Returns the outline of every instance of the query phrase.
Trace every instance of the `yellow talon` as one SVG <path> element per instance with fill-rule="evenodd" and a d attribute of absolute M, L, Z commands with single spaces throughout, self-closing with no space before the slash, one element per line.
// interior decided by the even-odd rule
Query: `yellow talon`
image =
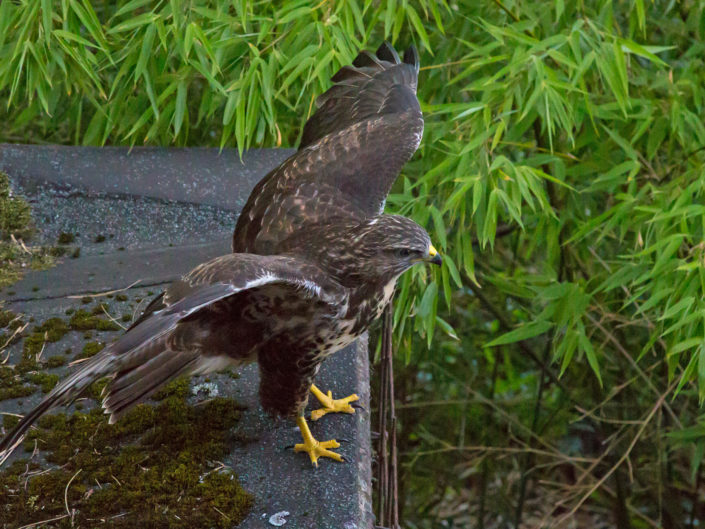
<path fill-rule="evenodd" d="M 293 449 L 297 452 L 303 451 L 308 453 L 312 463 L 317 467 L 319 457 L 328 457 L 341 462 L 345 461 L 340 454 L 327 449 L 340 447 L 340 445 L 336 440 L 332 440 L 321 442 L 317 441 L 312 435 L 304 417 L 297 417 L 297 424 L 301 431 L 302 437 L 304 442 L 295 445 Z"/>
<path fill-rule="evenodd" d="M 331 390 L 326 395 L 312 383 L 310 390 L 324 407 L 313 411 L 311 414 L 311 420 L 315 421 L 329 413 L 339 413 L 339 412 L 352 414 L 356 413 L 354 409 L 349 403 L 360 399 L 355 393 L 349 396 L 341 399 L 333 399 Z"/>

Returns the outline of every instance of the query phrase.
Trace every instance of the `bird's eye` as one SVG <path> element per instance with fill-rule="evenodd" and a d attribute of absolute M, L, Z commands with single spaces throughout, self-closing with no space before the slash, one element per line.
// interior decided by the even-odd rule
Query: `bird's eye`
<path fill-rule="evenodd" d="M 404 258 L 409 257 L 412 253 L 410 249 L 406 248 L 400 248 L 395 250 L 396 255 L 399 257 Z"/>

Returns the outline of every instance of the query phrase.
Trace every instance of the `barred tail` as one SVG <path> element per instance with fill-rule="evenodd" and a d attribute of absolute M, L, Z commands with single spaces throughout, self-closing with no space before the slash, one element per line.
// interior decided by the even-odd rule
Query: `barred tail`
<path fill-rule="evenodd" d="M 57 406 L 68 404 L 80 396 L 83 391 L 95 381 L 112 372 L 113 363 L 116 357 L 110 351 L 106 350 L 89 360 L 75 373 L 65 380 L 61 382 L 30 412 L 0 441 L 0 466 L 4 462 L 23 440 L 27 431 L 36 420 L 49 410 Z"/>

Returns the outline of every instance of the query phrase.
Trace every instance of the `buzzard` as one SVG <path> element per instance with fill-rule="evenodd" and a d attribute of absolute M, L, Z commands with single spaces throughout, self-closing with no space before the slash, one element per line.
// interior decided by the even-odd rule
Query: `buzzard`
<path fill-rule="evenodd" d="M 349 403 L 358 398 L 354 395 L 335 401 L 312 384 L 322 360 L 357 339 L 381 313 L 392 296 L 397 278 L 416 263 L 442 263 L 424 228 L 405 217 L 381 214 L 387 194 L 400 169 L 418 147 L 424 124 L 416 95 L 418 56 L 412 46 L 401 61 L 395 50 L 385 42 L 374 55 L 364 51 L 332 77 L 335 84 L 318 99 L 319 108 L 305 125 L 300 150 L 269 174 L 254 189 L 235 227 L 232 253 L 201 264 L 165 290 L 124 335 L 59 384 L 0 442 L 0 463 L 17 446 L 32 423 L 49 409 L 75 400 L 93 381 L 109 375 L 102 405 L 112 422 L 177 376 L 211 372 L 257 360 L 260 371 L 260 398 L 263 408 L 274 415 L 295 418 L 304 439 L 294 450 L 307 452 L 315 466 L 320 456 L 342 461 L 336 440 L 320 442 L 313 438 L 303 415 L 310 389 L 325 406 L 311 415 L 314 420 L 330 412 L 355 412 Z"/>

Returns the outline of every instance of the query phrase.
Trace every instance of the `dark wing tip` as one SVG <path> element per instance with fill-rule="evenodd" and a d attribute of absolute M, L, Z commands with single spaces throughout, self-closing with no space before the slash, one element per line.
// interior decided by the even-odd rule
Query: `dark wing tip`
<path fill-rule="evenodd" d="M 417 50 L 412 45 L 404 54 L 404 62 L 400 60 L 399 54 L 389 42 L 384 41 L 374 54 L 364 50 L 358 53 L 352 64 L 343 66 L 331 77 L 334 85 L 316 99 L 316 105 L 318 109 L 305 124 L 299 148 L 303 148 L 331 133 L 342 130 L 358 122 L 387 113 L 402 113 L 410 109 L 418 111 L 419 105 L 416 96 L 419 67 L 419 58 Z"/>
<path fill-rule="evenodd" d="M 352 66 L 346 65 L 341 67 L 331 79 L 335 83 L 339 83 L 348 79 L 354 79 L 359 78 L 362 76 L 358 70 Z"/>
<path fill-rule="evenodd" d="M 418 74 L 420 67 L 420 62 L 418 52 L 415 46 L 412 44 L 405 52 L 403 62 L 410 65 L 414 67 Z"/>
<path fill-rule="evenodd" d="M 384 60 L 390 62 L 394 64 L 400 64 L 401 60 L 396 50 L 388 41 L 384 41 L 377 50 L 376 54 L 379 59 Z"/>
<path fill-rule="evenodd" d="M 370 52 L 366 50 L 361 50 L 352 63 L 357 68 L 373 66 L 382 67 L 378 58 Z"/>

